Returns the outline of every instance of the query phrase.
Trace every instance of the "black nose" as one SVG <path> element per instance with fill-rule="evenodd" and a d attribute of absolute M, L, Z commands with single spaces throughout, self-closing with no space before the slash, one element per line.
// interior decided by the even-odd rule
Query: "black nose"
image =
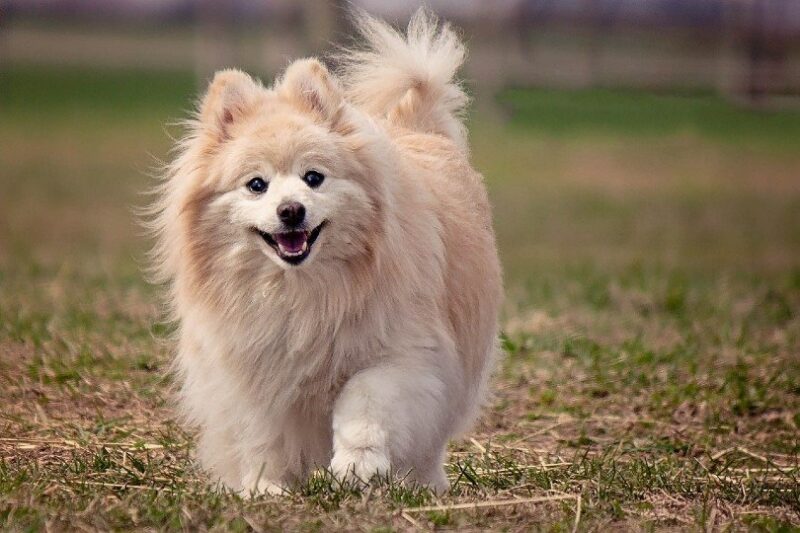
<path fill-rule="evenodd" d="M 289 226 L 295 226 L 299 225 L 303 222 L 305 215 L 305 208 L 301 203 L 294 201 L 287 201 L 281 203 L 277 208 L 277 212 L 278 216 L 282 222 Z"/>

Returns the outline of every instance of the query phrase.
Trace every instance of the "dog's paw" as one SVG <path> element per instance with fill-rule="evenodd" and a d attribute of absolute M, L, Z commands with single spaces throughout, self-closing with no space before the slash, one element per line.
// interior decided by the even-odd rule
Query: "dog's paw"
<path fill-rule="evenodd" d="M 337 479 L 344 481 L 367 483 L 374 478 L 386 476 L 390 469 L 390 461 L 385 449 L 374 447 L 365 447 L 361 448 L 343 449 L 336 451 L 331 461 L 330 470 Z"/>
<path fill-rule="evenodd" d="M 240 491 L 240 495 L 244 497 L 256 497 L 262 495 L 271 495 L 275 496 L 279 495 L 283 495 L 287 493 L 286 489 L 278 483 L 262 478 L 257 478 L 254 476 L 245 476 L 242 482 L 242 488 Z"/>
<path fill-rule="evenodd" d="M 422 483 L 426 485 L 436 494 L 441 495 L 445 493 L 451 488 L 445 472 L 441 467 L 433 473 L 429 479 Z"/>

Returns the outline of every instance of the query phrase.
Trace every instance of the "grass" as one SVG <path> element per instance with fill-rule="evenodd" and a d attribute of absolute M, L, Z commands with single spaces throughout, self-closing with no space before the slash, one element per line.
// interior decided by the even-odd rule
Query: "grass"
<path fill-rule="evenodd" d="M 551 135 L 568 136 L 587 133 L 646 136 L 660 136 L 685 133 L 696 134 L 719 141 L 767 144 L 772 147 L 796 148 L 800 137 L 800 112 L 768 111 L 734 107 L 729 103 L 712 94 L 699 92 L 655 93 L 599 89 L 586 91 L 566 92 L 554 90 L 542 90 L 534 92 L 522 89 L 505 91 L 500 100 L 514 112 L 513 126 L 521 130 L 541 131 Z"/>
<path fill-rule="evenodd" d="M 339 484 L 323 471 L 287 497 L 242 499 L 210 484 L 192 460 L 192 436 L 175 422 L 168 395 L 166 328 L 160 321 L 157 290 L 141 280 L 142 241 L 129 208 L 139 203 L 155 159 L 165 157 L 170 142 L 161 125 L 181 116 L 196 90 L 187 75 L 18 69 L 0 73 L 0 146 L 0 426 L 0 529 L 75 529 L 394 530 L 441 528 L 494 530 L 707 529 L 791 530 L 800 523 L 800 146 L 800 117 L 790 112 L 761 114 L 739 109 L 709 95 L 660 96 L 608 91 L 512 91 L 500 97 L 512 120 L 505 126 L 475 119 L 472 125 L 475 164 L 487 175 L 506 274 L 507 302 L 503 319 L 505 358 L 493 382 L 494 398 L 473 433 L 453 444 L 447 467 L 453 489 L 443 497 L 388 481 L 367 490 Z"/>

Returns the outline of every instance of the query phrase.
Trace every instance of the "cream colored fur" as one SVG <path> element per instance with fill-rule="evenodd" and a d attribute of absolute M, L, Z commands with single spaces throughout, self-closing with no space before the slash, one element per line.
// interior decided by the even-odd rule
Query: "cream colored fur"
<path fill-rule="evenodd" d="M 341 70 L 333 75 L 316 59 L 297 60 L 272 87 L 264 87 L 242 72 L 231 70 L 216 74 L 158 190 L 150 222 L 158 240 L 153 254 L 155 278 L 169 286 L 169 304 L 179 326 L 175 364 L 180 406 L 188 422 L 198 429 L 198 455 L 203 466 L 229 487 L 245 492 L 278 492 L 305 479 L 315 468 L 330 468 L 337 477 L 365 480 L 389 472 L 443 491 L 448 485 L 443 468 L 448 440 L 470 426 L 481 404 L 496 351 L 497 315 L 502 289 L 489 205 L 481 176 L 470 166 L 465 130 L 460 115 L 468 99 L 452 79 L 465 54 L 454 32 L 420 11 L 410 23 L 407 37 L 365 15 L 358 19 L 367 47 L 346 53 Z M 307 259 L 297 266 L 286 264 L 256 231 L 281 231 L 275 207 L 287 199 L 305 204 L 309 228 L 327 221 Z M 312 168 L 327 176 L 321 187 L 312 190 L 299 177 Z M 254 195 L 245 185 L 256 175 L 270 182 L 266 194 Z"/>

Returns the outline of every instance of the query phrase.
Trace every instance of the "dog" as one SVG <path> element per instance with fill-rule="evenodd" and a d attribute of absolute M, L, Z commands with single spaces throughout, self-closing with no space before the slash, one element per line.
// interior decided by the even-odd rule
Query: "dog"
<path fill-rule="evenodd" d="M 148 219 L 156 241 L 151 255 L 155 280 L 166 288 L 171 316 L 177 324 L 174 371 L 180 413 L 198 433 L 197 457 L 214 479 L 243 494 L 280 493 L 300 484 L 317 469 L 329 469 L 336 479 L 363 482 L 391 476 L 441 492 L 449 488 L 444 466 L 448 441 L 470 428 L 485 398 L 487 381 L 498 352 L 498 312 L 502 297 L 502 281 L 488 199 L 482 176 L 471 166 L 463 114 L 469 100 L 455 78 L 466 52 L 456 33 L 425 10 L 415 13 L 405 33 L 365 14 L 355 18 L 365 44 L 340 52 L 331 71 L 316 58 L 297 60 L 268 88 L 240 70 L 223 70 L 214 76 L 160 180 Z"/>

